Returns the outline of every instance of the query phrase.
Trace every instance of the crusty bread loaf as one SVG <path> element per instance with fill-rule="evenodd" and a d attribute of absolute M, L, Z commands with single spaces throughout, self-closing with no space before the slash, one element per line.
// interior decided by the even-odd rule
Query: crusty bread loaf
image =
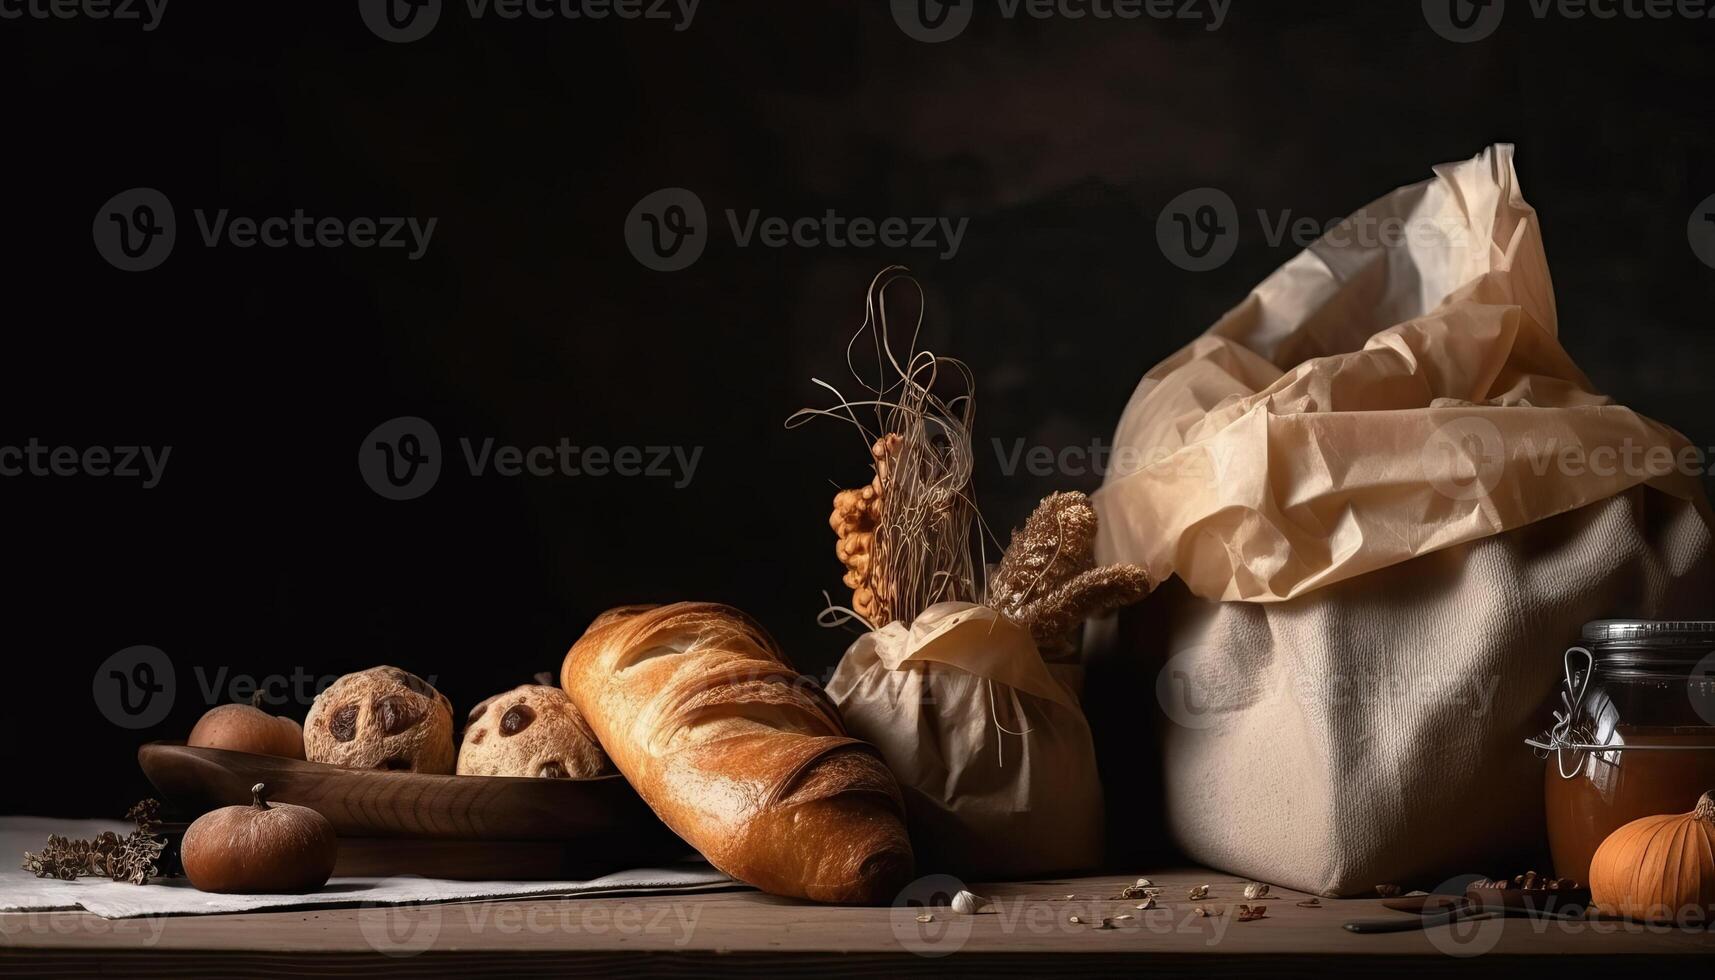
<path fill-rule="evenodd" d="M 894 778 L 872 746 L 847 736 L 836 709 L 819 688 L 792 668 L 765 631 L 738 610 L 711 603 L 680 603 L 658 607 L 624 607 L 602 614 L 566 655 L 561 683 L 617 766 L 663 821 L 725 873 L 774 894 L 847 904 L 886 904 L 912 877 L 912 855 L 903 820 L 903 804 Z"/>

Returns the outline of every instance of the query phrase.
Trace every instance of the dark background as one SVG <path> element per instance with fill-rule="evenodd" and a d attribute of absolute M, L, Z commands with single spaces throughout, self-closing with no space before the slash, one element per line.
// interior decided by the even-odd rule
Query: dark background
<path fill-rule="evenodd" d="M 1057 448 L 1105 440 L 1142 372 L 1203 329 L 1297 249 L 1264 241 L 1255 210 L 1331 219 L 1499 140 L 1517 143 L 1522 188 L 1542 215 L 1567 346 L 1604 391 L 1712 446 L 1710 306 L 1715 276 L 1687 247 L 1688 216 L 1715 188 L 1707 22 L 1535 20 L 1519 1 L 1492 39 L 1460 46 L 1429 31 L 1416 2 L 1321 4 L 1236 0 L 1226 23 L 1002 20 L 986 2 L 962 38 L 934 46 L 909 39 L 880 2 L 705 2 L 685 32 L 658 21 L 474 20 L 455 2 L 425 40 L 389 45 L 366 30 L 351 2 L 254 5 L 174 2 L 154 32 L 114 22 L 0 20 L 7 199 L 1 444 L 172 446 L 162 484 L 91 478 L 0 478 L 9 674 L 3 811 L 116 816 L 148 790 L 132 759 L 139 741 L 184 736 L 208 703 L 197 673 L 331 675 L 388 662 L 434 677 L 459 710 L 557 664 L 592 616 L 615 603 L 692 598 L 725 600 L 757 615 L 806 671 L 826 671 L 850 637 L 815 625 L 824 589 L 842 597 L 827 516 L 833 487 L 867 480 L 862 444 L 833 422 L 787 432 L 791 411 L 826 399 L 810 378 L 845 379 L 844 352 L 871 276 L 892 261 L 910 265 L 927 289 L 930 346 L 969 361 L 978 380 L 978 493 L 988 521 L 1002 535 L 1050 488 L 1094 489 L 1097 475 L 1002 479 L 993 439 Z M 968 216 L 964 248 L 949 261 L 923 251 L 735 247 L 720 215 L 727 207 L 779 216 Z M 511 444 L 704 446 L 695 480 L 468 477 L 456 462 L 459 435 Z M 415 263 L 396 250 L 203 247 L 190 212 L 225 207 L 241 215 L 438 217 L 429 252 Z M 1155 215 L 1177 193 L 1200 185 L 1226 189 L 1246 218 L 1235 259 L 1208 274 L 1181 272 L 1155 247 Z M 661 274 L 632 259 L 621 226 L 640 197 L 669 185 L 696 190 L 721 229 L 691 269 Z M 437 487 L 416 501 L 384 501 L 359 478 L 356 453 L 371 428 L 403 414 L 430 419 L 451 457 Z M 160 188 L 178 208 L 178 248 L 160 269 L 118 272 L 91 245 L 91 219 L 111 195 L 138 185 Z M 165 650 L 178 676 L 168 719 L 142 732 L 110 724 L 91 695 L 97 664 L 137 643 Z"/>

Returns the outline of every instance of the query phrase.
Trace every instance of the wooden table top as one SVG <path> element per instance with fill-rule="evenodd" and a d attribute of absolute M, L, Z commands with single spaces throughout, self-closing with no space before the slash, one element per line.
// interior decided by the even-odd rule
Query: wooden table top
<path fill-rule="evenodd" d="M 1341 927 L 1352 919 L 1405 916 L 1383 908 L 1379 899 L 1321 900 L 1321 908 L 1301 907 L 1305 895 L 1277 888 L 1263 901 L 1246 902 L 1242 880 L 1193 869 L 1149 875 L 1162 890 L 1159 910 L 1137 910 L 1139 900 L 1116 897 L 1136 876 L 1115 875 L 977 887 L 994 901 L 988 913 L 962 916 L 942 907 L 838 908 L 784 900 L 749 891 L 673 896 L 562 899 L 109 920 L 81 912 L 0 913 L 0 974 L 19 976 L 101 973 L 111 976 L 359 975 L 378 977 L 500 972 L 510 975 L 706 974 L 712 972 L 801 971 L 882 975 L 1195 970 L 1199 976 L 1373 975 L 1381 969 L 1405 968 L 1419 975 L 1506 975 L 1571 955 L 1586 969 L 1615 957 L 1614 968 L 1708 970 L 1715 933 L 1608 921 L 1554 922 L 1496 919 L 1428 930 L 1359 936 Z M 1234 912 L 1238 903 L 1266 905 L 1266 918 L 1242 922 Z M 1191 902 L 1186 892 L 1201 883 L 1211 886 L 1208 900 Z"/>

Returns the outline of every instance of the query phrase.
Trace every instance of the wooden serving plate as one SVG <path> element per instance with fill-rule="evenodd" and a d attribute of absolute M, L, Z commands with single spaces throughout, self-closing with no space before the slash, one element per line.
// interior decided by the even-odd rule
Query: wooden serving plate
<path fill-rule="evenodd" d="M 139 765 L 171 809 L 192 817 L 217 807 L 250 803 L 252 785 L 265 783 L 270 801 L 310 806 L 329 820 L 342 842 L 337 874 L 378 875 L 406 873 L 453 878 L 538 880 L 586 877 L 622 868 L 682 860 L 695 852 L 662 824 L 621 775 L 582 779 L 552 779 L 441 775 L 347 769 L 304 761 L 156 741 L 139 747 Z"/>

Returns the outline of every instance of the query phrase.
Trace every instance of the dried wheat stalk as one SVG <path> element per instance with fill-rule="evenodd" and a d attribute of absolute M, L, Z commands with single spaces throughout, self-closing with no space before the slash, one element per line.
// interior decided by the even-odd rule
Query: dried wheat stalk
<path fill-rule="evenodd" d="M 1128 564 L 1094 567 L 1094 545 L 1098 519 L 1083 493 L 1065 492 L 1046 496 L 1025 524 L 1013 537 L 990 584 L 986 603 L 1027 628 L 1045 651 L 1069 649 L 1073 634 L 1086 618 L 1128 605 L 1147 595 L 1153 586 L 1142 568 Z"/>

